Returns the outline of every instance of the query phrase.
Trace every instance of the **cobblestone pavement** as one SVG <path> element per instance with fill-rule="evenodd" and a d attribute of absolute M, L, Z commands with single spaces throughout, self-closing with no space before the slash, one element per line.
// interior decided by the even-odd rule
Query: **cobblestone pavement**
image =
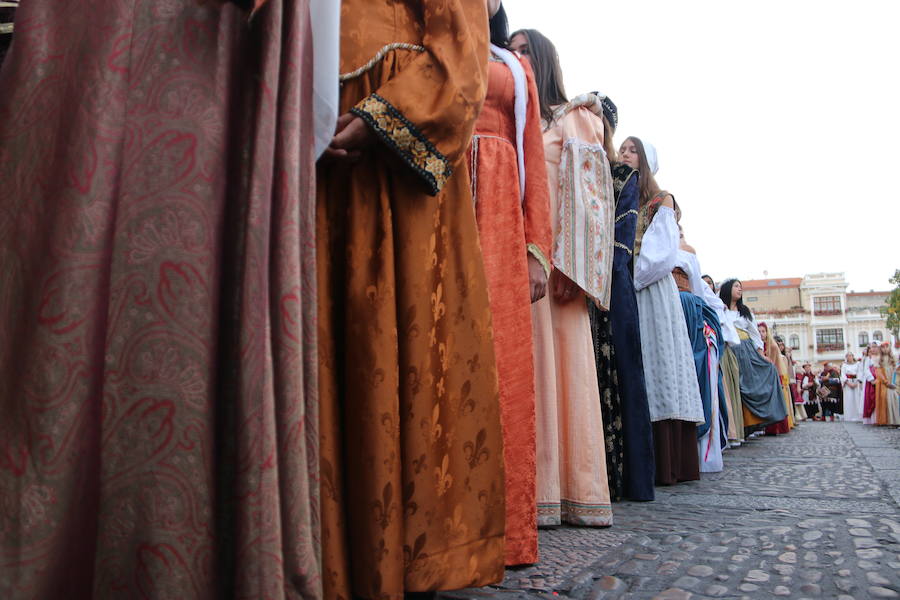
<path fill-rule="evenodd" d="M 726 468 L 722 473 L 704 475 L 701 481 L 658 489 L 655 503 L 615 503 L 613 527 L 605 529 L 565 528 L 540 531 L 541 564 L 509 571 L 500 586 L 440 594 L 441 599 L 551 600 L 566 597 L 590 600 L 672 598 L 834 598 L 845 600 L 868 598 L 900 598 L 900 430 L 855 424 L 806 422 L 789 435 L 758 438 L 725 453 Z"/>

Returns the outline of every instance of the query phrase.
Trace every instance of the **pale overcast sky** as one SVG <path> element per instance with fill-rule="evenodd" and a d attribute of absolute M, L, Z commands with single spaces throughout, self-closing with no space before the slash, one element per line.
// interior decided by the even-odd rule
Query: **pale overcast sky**
<path fill-rule="evenodd" d="M 686 239 L 696 247 L 702 268 L 718 281 L 733 275 L 745 279 L 795 276 L 824 271 L 845 271 L 850 290 L 889 289 L 888 279 L 900 265 L 900 55 L 900 0 L 859 0 L 852 2 L 797 0 L 738 2 L 726 0 L 504 0 L 512 29 L 535 28 L 547 35 L 559 49 L 568 96 L 597 89 L 610 96 L 620 109 L 616 144 L 633 134 L 656 145 L 661 166 L 656 181 L 674 194 L 682 208 Z"/>

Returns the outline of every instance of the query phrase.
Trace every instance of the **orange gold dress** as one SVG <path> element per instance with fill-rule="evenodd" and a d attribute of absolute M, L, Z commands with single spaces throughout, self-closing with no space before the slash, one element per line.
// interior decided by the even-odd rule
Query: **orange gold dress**
<path fill-rule="evenodd" d="M 379 141 L 352 163 L 320 163 L 318 197 L 319 338 L 322 563 L 324 598 L 402 598 L 404 593 L 482 586 L 502 580 L 504 569 L 504 474 L 499 398 L 488 297 L 469 180 L 464 158 L 487 87 L 488 21 L 484 0 L 343 0 L 341 16 L 341 114 L 350 111 L 369 125 Z"/>
<path fill-rule="evenodd" d="M 531 253 L 549 269 L 551 237 L 549 198 L 537 93 L 528 62 L 521 61 L 527 81 L 528 107 L 523 138 L 525 174 L 524 197 L 520 192 L 515 112 L 515 86 L 513 74 L 506 64 L 493 58 L 488 66 L 489 80 L 487 98 L 477 122 L 469 161 L 477 220 L 491 304 L 502 416 L 506 481 L 506 564 L 535 563 L 538 558 L 535 445 L 535 387 L 530 295 L 527 253 Z"/>

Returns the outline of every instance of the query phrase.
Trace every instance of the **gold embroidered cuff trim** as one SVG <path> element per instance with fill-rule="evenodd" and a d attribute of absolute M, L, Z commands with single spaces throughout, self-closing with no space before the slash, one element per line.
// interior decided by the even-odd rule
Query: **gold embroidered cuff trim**
<path fill-rule="evenodd" d="M 373 93 L 353 107 L 350 112 L 362 118 L 375 132 L 382 141 L 391 148 L 418 174 L 426 181 L 431 195 L 436 195 L 453 172 L 450 163 L 418 129 L 398 110 L 385 99 Z"/>
<path fill-rule="evenodd" d="M 388 44 L 382 47 L 367 63 L 355 70 L 344 74 L 340 74 L 339 79 L 341 83 L 359 76 L 371 69 L 386 56 L 388 52 L 399 49 L 417 52 L 425 52 L 424 46 L 402 42 L 397 42 Z"/>
<path fill-rule="evenodd" d="M 545 270 L 545 274 L 549 277 L 551 270 L 551 263 L 537 245 L 533 243 L 527 243 L 527 251 L 537 259 L 541 264 Z"/>
<path fill-rule="evenodd" d="M 634 209 L 631 209 L 616 217 L 615 222 L 617 223 L 619 222 L 628 216 L 632 214 L 636 217 L 638 216 L 638 211 Z"/>
<path fill-rule="evenodd" d="M 631 248 L 620 242 L 614 242 L 614 246 L 623 250 L 627 252 L 628 254 L 633 256 L 633 252 Z"/>

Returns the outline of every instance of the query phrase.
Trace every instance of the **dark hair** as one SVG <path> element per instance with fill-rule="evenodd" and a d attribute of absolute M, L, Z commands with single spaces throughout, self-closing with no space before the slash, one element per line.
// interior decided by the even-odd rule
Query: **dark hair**
<path fill-rule="evenodd" d="M 645 148 L 642 141 L 638 138 L 630 135 L 624 142 L 633 142 L 639 157 L 639 163 L 638 170 L 640 174 L 639 183 L 639 206 L 642 207 L 651 201 L 661 190 L 654 177 L 648 161 Z"/>
<path fill-rule="evenodd" d="M 509 38 L 508 19 L 504 8 L 502 2 L 496 14 L 489 19 L 490 40 L 492 44 L 502 48 L 507 48 L 509 44 Z"/>
<path fill-rule="evenodd" d="M 740 281 L 736 279 L 729 279 L 721 284 L 719 294 L 720 297 L 729 310 L 731 306 L 732 296 L 732 289 L 735 283 Z M 736 304 L 739 314 L 743 317 L 749 320 L 753 319 L 752 311 L 743 303 L 743 298 L 737 300 Z"/>
<path fill-rule="evenodd" d="M 557 50 L 551 41 L 537 30 L 533 29 L 524 29 L 514 32 L 510 37 L 514 37 L 519 34 L 524 35 L 527 41 L 527 50 L 523 53 L 528 56 L 534 75 L 539 98 L 541 118 L 549 124 L 552 120 L 554 106 L 567 103 L 568 99 L 564 90 L 561 70 Z"/>

